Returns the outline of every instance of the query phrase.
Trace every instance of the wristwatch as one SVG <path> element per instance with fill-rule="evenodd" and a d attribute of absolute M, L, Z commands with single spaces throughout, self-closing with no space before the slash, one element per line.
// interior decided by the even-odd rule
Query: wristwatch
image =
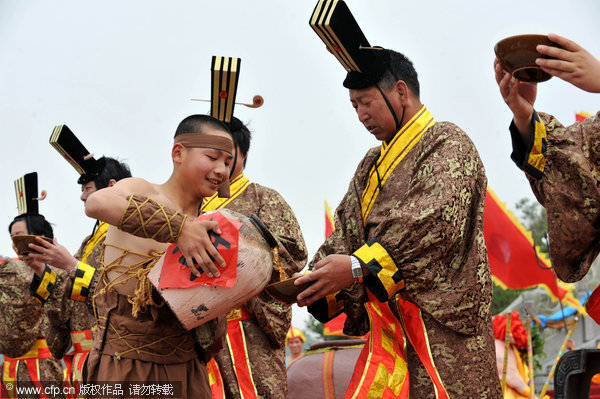
<path fill-rule="evenodd" d="M 359 259 L 353 255 L 350 256 L 351 260 L 351 264 L 352 276 L 354 277 L 355 281 L 362 282 L 363 276 L 363 271 Z"/>

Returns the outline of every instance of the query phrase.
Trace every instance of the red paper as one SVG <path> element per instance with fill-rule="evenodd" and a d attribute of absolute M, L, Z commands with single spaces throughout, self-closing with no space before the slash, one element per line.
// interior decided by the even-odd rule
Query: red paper
<path fill-rule="evenodd" d="M 586 310 L 588 314 L 596 323 L 600 324 L 600 287 L 597 287 L 588 299 L 586 305 Z"/>
<path fill-rule="evenodd" d="M 206 220 L 217 221 L 222 234 L 218 235 L 211 231 L 209 235 L 213 244 L 227 264 L 225 268 L 218 267 L 220 272 L 220 276 L 210 278 L 206 276 L 201 268 L 195 263 L 197 269 L 202 275 L 199 279 L 190 270 L 184 257 L 176 244 L 172 244 L 167 248 L 159 282 L 159 289 L 170 288 L 188 288 L 202 285 L 231 287 L 235 284 L 237 272 L 238 247 L 239 231 L 242 223 L 225 217 L 219 212 L 215 212 L 198 217 L 195 221 Z"/>

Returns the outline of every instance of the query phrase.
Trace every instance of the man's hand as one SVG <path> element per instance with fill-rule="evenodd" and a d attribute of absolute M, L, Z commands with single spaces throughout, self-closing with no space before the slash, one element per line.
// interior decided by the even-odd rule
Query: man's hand
<path fill-rule="evenodd" d="M 566 38 L 550 33 L 548 38 L 562 47 L 562 49 L 553 46 L 537 45 L 536 50 L 540 53 L 557 59 L 551 59 L 537 58 L 536 62 L 545 72 L 564 80 L 583 90 L 594 93 L 600 93 L 600 61 L 593 56 L 578 44 Z"/>
<path fill-rule="evenodd" d="M 177 245 L 185 259 L 188 266 L 194 275 L 201 278 L 201 274 L 194 265 L 194 259 L 207 276 L 211 278 L 214 276 L 219 277 L 220 273 L 215 263 L 222 267 L 226 266 L 225 261 L 213 245 L 208 234 L 209 231 L 213 231 L 217 234 L 222 234 L 217 222 L 213 221 L 186 221 L 177 241 Z"/>
<path fill-rule="evenodd" d="M 32 269 L 37 276 L 41 278 L 43 276 L 45 269 L 46 265 L 43 263 L 35 260 L 31 255 L 18 254 L 19 259 L 26 265 Z"/>
<path fill-rule="evenodd" d="M 500 90 L 501 95 L 513 114 L 515 124 L 519 131 L 525 143 L 530 143 L 532 132 L 531 124 L 537 92 L 537 84 L 519 81 L 504 70 L 496 58 L 494 61 L 495 77 Z"/>
<path fill-rule="evenodd" d="M 354 281 L 351 268 L 351 260 L 349 255 L 329 255 L 315 264 L 313 272 L 305 275 L 297 279 L 293 284 L 298 285 L 306 283 L 314 282 L 297 296 L 299 306 L 305 306 L 310 305 L 319 299 L 338 291 L 352 284 Z"/>
<path fill-rule="evenodd" d="M 43 264 L 48 264 L 69 272 L 75 268 L 79 262 L 76 258 L 72 256 L 66 248 L 58 243 L 56 238 L 54 238 L 52 243 L 50 243 L 40 237 L 36 237 L 36 244 L 29 244 L 29 247 L 34 250 L 29 256 L 34 260 Z"/>

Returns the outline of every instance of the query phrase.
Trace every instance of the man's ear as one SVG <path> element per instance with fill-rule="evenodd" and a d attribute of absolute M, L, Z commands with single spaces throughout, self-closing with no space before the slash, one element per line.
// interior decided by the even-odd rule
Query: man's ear
<path fill-rule="evenodd" d="M 401 99 L 401 105 L 406 106 L 408 102 L 408 90 L 409 90 L 407 85 L 404 81 L 400 80 L 398 80 L 395 85 L 394 89 L 399 95 Z"/>
<path fill-rule="evenodd" d="M 186 149 L 181 143 L 175 143 L 172 149 L 172 158 L 173 162 L 177 164 L 181 163 L 185 155 Z"/>
<path fill-rule="evenodd" d="M 108 187 L 111 187 L 115 185 L 117 181 L 114 179 L 110 179 L 108 183 Z"/>

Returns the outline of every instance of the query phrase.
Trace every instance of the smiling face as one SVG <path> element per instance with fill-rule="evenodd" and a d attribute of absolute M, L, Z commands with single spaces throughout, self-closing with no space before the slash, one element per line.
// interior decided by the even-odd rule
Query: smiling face
<path fill-rule="evenodd" d="M 375 86 L 362 89 L 349 89 L 351 103 L 357 114 L 359 120 L 371 134 L 381 141 L 387 141 L 394 137 L 397 131 L 394 118 L 383 97 L 379 91 Z M 401 98 L 397 89 L 397 84 L 390 91 L 382 89 L 400 119 L 402 107 Z"/>
<path fill-rule="evenodd" d="M 229 178 L 231 164 L 233 159 L 232 154 L 225 151 L 209 148 L 191 148 L 183 147 L 180 143 L 175 146 L 182 146 L 180 154 L 178 172 L 182 179 L 183 183 L 195 192 L 198 197 L 202 198 L 211 196 L 218 190 L 219 186 Z M 217 129 L 205 128 L 204 134 L 217 136 L 230 137 L 229 133 Z"/>
<path fill-rule="evenodd" d="M 301 353 L 302 351 L 303 343 L 302 339 L 298 337 L 293 337 L 295 338 L 290 338 L 288 341 L 288 346 L 292 355 L 297 355 Z"/>

